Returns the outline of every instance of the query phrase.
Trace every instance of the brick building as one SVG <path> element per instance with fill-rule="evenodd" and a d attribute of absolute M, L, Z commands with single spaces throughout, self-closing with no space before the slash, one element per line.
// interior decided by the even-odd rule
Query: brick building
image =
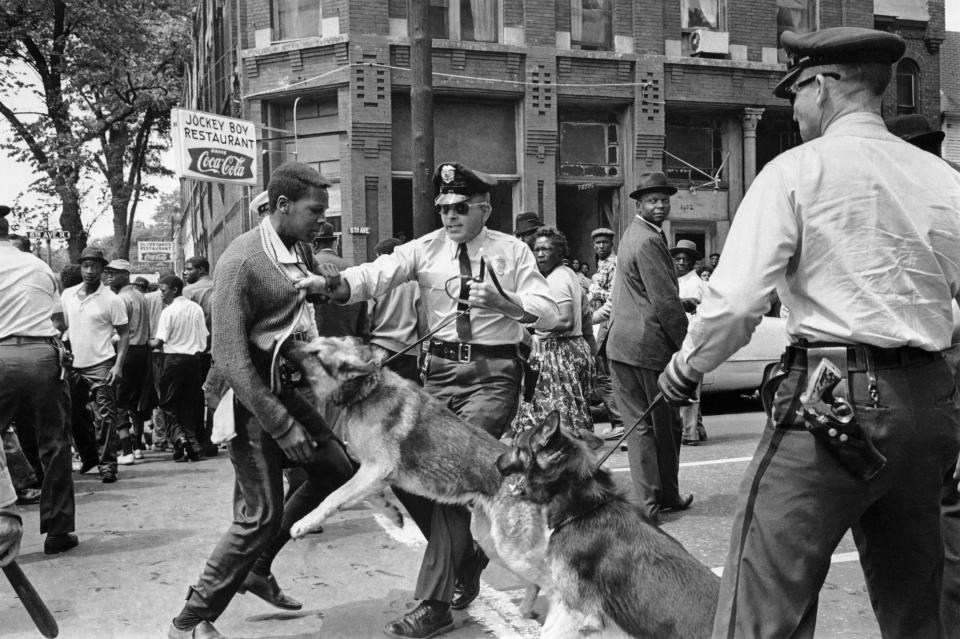
<path fill-rule="evenodd" d="M 939 46 L 944 39 L 944 0 L 438 0 L 431 0 L 436 160 L 464 162 L 498 177 L 490 227 L 510 231 L 517 213 L 531 209 L 568 234 L 574 258 L 592 259 L 588 231 L 602 224 L 620 232 L 635 214 L 627 195 L 640 172 L 662 168 L 679 189 L 666 230 L 672 242 L 690 238 L 707 253 L 720 250 L 745 188 L 767 160 L 799 142 L 789 105 L 770 94 L 785 68 L 777 40 L 784 29 L 802 30 L 844 25 L 890 29 L 908 39 L 908 52 L 884 101 L 884 115 L 917 111 L 937 122 L 940 114 Z M 342 235 L 343 256 L 357 263 L 368 259 L 377 240 L 402 233 L 410 238 L 415 214 L 438 223 L 432 211 L 412 211 L 409 43 L 406 0 L 199 0 L 194 24 L 198 58 L 186 81 L 185 106 L 249 119 L 260 125 L 261 171 L 264 186 L 272 168 L 291 158 L 310 163 L 333 180 L 330 217 Z M 255 223 L 246 211 L 253 190 L 185 181 L 182 235 L 186 256 L 201 252 L 214 260 L 232 238 Z"/>
<path fill-rule="evenodd" d="M 947 32 L 941 51 L 941 109 L 942 115 L 941 128 L 945 133 L 945 137 L 942 147 L 942 154 L 944 158 L 960 165 L 960 32 Z"/>

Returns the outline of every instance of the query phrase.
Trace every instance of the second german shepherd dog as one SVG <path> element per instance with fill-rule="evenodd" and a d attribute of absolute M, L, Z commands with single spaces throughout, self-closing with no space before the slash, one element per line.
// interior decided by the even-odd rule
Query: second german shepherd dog
<path fill-rule="evenodd" d="M 552 603 L 540 636 L 554 639 L 585 636 L 694 639 L 711 635 L 720 579 L 688 553 L 678 542 L 643 518 L 639 510 L 613 482 L 609 472 L 595 468 L 596 458 L 587 442 L 561 429 L 556 411 L 539 426 L 519 436 L 513 449 L 499 457 L 498 466 L 504 476 L 522 476 L 522 497 L 545 508 L 549 537 L 545 558 L 549 581 L 546 589 Z"/>

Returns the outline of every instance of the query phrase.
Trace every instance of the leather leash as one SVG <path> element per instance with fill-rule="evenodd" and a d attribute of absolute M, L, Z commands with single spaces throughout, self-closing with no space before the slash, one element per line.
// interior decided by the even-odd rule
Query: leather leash
<path fill-rule="evenodd" d="M 647 408 L 630 428 L 624 432 L 617 443 L 602 456 L 595 467 L 594 472 L 601 469 L 603 464 L 612 454 L 615 450 L 619 449 L 620 446 L 633 431 L 647 418 L 654 408 L 662 401 L 664 401 L 662 392 L 658 392 Z"/>

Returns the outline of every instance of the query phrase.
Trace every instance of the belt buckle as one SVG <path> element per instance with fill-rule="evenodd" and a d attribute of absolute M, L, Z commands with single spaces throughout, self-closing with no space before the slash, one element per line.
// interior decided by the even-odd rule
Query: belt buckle
<path fill-rule="evenodd" d="M 459 343 L 458 346 L 458 363 L 469 363 L 471 360 L 471 350 L 472 352 L 471 344 L 467 343 Z"/>

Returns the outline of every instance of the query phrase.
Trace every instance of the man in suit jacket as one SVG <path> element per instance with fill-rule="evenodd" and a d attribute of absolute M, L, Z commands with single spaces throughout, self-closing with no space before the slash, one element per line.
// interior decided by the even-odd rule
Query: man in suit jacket
<path fill-rule="evenodd" d="M 680 302 L 676 272 L 661 226 L 670 213 L 670 196 L 676 192 L 662 172 L 642 173 L 638 188 L 629 196 L 636 201 L 637 215 L 621 240 L 613 291 L 614 302 L 607 344 L 616 401 L 621 411 L 625 428 L 634 425 L 658 392 L 657 380 L 673 353 L 678 350 L 686 334 L 687 319 Z M 678 477 L 681 428 L 675 409 L 663 403 L 654 409 L 650 417 L 636 428 L 629 438 L 629 459 L 634 489 L 647 517 L 656 524 L 661 510 L 683 510 L 692 502 L 692 494 L 680 495 Z"/>

